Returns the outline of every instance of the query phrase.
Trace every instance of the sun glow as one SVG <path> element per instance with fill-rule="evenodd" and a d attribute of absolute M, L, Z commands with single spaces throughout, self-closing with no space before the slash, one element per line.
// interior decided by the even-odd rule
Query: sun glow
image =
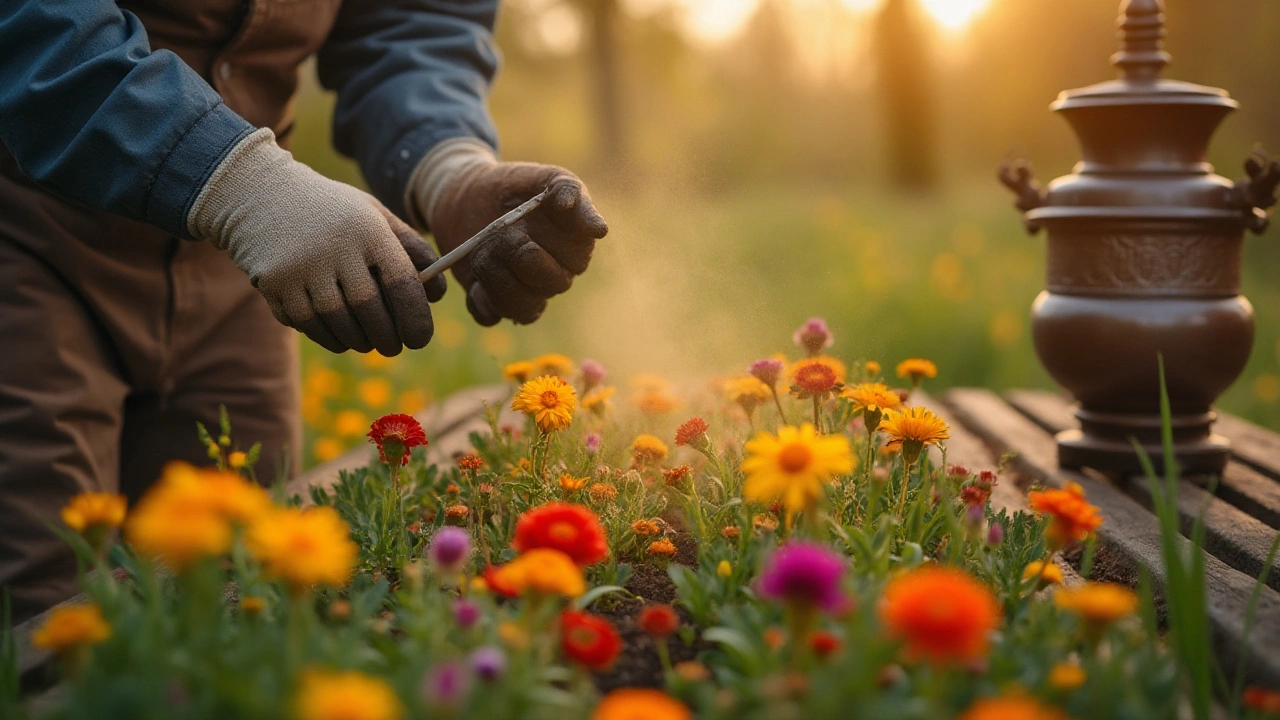
<path fill-rule="evenodd" d="M 989 4 L 990 0 L 920 0 L 920 4 L 934 19 L 941 26 L 949 30 L 960 30 L 968 26 Z"/>

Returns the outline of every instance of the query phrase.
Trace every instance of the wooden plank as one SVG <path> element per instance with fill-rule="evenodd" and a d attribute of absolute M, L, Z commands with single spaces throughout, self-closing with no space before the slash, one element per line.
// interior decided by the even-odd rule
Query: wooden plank
<path fill-rule="evenodd" d="M 1160 537 L 1156 518 L 1146 509 L 1103 478 L 1058 468 L 1056 445 L 1051 435 L 992 393 L 984 390 L 952 390 L 942 397 L 964 426 L 986 441 L 994 453 L 1018 452 L 1012 462 L 1022 475 L 1022 483 L 1061 487 L 1068 482 L 1080 483 L 1091 502 L 1099 507 L 1105 521 L 1098 532 L 1102 552 L 1114 557 L 1115 579 L 1136 582 L 1138 565 L 1148 568 L 1159 590 L 1164 584 Z M 1280 645 L 1273 640 L 1280 637 L 1280 593 L 1266 586 L 1261 590 L 1255 620 L 1248 634 L 1243 621 L 1256 581 L 1206 553 L 1205 561 L 1207 608 L 1215 653 L 1232 667 L 1238 658 L 1246 657 L 1248 681 L 1274 686 L 1280 685 Z"/>
<path fill-rule="evenodd" d="M 468 432 L 476 427 L 477 419 L 483 426 L 484 403 L 504 403 L 510 391 L 507 386 L 490 385 L 463 390 L 426 409 L 415 416 L 423 426 L 429 439 L 428 454 L 432 462 L 446 461 L 458 445 L 455 437 L 460 428 L 467 427 L 460 435 L 465 440 Z M 304 505 L 310 505 L 309 486 L 329 488 L 338 481 L 341 473 L 363 467 L 374 458 L 372 446 L 362 445 L 351 450 L 341 456 L 301 474 L 287 484 L 287 493 L 301 496 Z"/>
<path fill-rule="evenodd" d="M 1215 426 L 1216 431 L 1230 439 L 1232 454 L 1236 459 L 1275 480 L 1280 480 L 1280 434 L 1227 414 L 1220 414 Z"/>
<path fill-rule="evenodd" d="M 1203 514 L 1205 529 L 1205 548 L 1209 553 L 1251 577 L 1258 577 L 1266 565 L 1269 549 L 1276 536 L 1276 529 L 1229 503 L 1214 496 L 1201 487 L 1190 482 L 1181 482 L 1178 489 L 1178 508 L 1183 534 L 1189 534 L 1197 518 Z M 1007 401 L 1025 416 L 1051 433 L 1076 426 L 1071 406 L 1059 395 L 1049 392 L 1019 391 L 1006 394 Z M 1126 479 L 1119 485 L 1147 508 L 1153 508 L 1154 496 L 1149 478 L 1140 476 Z M 1267 581 L 1271 587 L 1280 590 L 1280 557 L 1272 561 Z M 1271 481 L 1263 479 L 1269 485 L 1274 485 Z"/>

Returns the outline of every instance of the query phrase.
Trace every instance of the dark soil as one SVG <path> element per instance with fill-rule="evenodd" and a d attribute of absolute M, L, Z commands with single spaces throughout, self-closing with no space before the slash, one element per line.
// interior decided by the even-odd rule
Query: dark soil
<path fill-rule="evenodd" d="M 613 668 L 609 672 L 595 674 L 595 684 L 602 693 L 623 687 L 664 688 L 665 684 L 662 667 L 655 643 L 664 641 L 650 637 L 639 628 L 637 621 L 639 612 L 646 604 L 673 604 L 677 595 L 676 588 L 663 566 L 646 561 L 634 563 L 626 589 L 638 598 L 622 598 L 617 595 L 604 597 L 589 609 L 612 622 L 622 637 L 623 648 Z M 672 664 L 693 659 L 710 645 L 697 636 L 691 645 L 686 645 L 677 634 L 665 639 Z M 675 532 L 668 535 L 678 549 L 674 562 L 691 566 L 696 564 L 696 540 L 686 532 Z M 690 615 L 680 607 L 676 609 L 684 626 L 691 624 Z"/>

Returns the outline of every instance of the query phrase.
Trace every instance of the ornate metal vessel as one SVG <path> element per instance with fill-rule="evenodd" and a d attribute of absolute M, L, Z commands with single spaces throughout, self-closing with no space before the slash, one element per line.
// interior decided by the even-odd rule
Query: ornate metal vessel
<path fill-rule="evenodd" d="M 1077 399 L 1080 428 L 1057 435 L 1061 466 L 1125 472 L 1140 471 L 1134 438 L 1158 460 L 1160 441 L 1158 356 L 1163 356 L 1179 464 L 1188 472 L 1222 472 L 1230 449 L 1226 439 L 1212 433 L 1213 403 L 1241 374 L 1253 344 L 1254 320 L 1251 304 L 1239 293 L 1244 230 L 1264 231 L 1280 177 L 1280 165 L 1257 151 L 1245 162 L 1246 177 L 1234 183 L 1214 173 L 1206 157 L 1212 133 L 1237 104 L 1222 90 L 1161 78 L 1170 57 L 1163 49 L 1164 18 L 1161 0 L 1125 0 L 1119 18 L 1121 49 L 1112 58 L 1120 79 L 1062 93 L 1051 109 L 1064 115 L 1079 139 L 1082 158 L 1072 173 L 1040 188 L 1025 161 L 1010 162 L 1001 168 L 1000 179 L 1016 193 L 1028 232 L 1048 231 L 1047 289 L 1034 301 L 1032 331 L 1036 352 L 1051 376 Z"/>

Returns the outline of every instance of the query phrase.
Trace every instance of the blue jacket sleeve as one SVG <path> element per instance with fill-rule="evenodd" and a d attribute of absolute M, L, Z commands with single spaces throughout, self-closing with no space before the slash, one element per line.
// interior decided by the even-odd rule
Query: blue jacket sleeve
<path fill-rule="evenodd" d="M 223 104 L 218 94 L 171 51 L 151 51 L 145 30 L 136 16 L 120 10 L 112 0 L 3 0 L 0 9 L 0 139 L 27 176 L 62 197 L 156 225 L 177 236 L 187 237 L 186 213 L 216 165 L 236 143 L 254 128 Z"/>
<path fill-rule="evenodd" d="M 397 215 L 406 216 L 402 194 L 412 170 L 429 149 L 442 140 L 457 137 L 475 137 L 497 148 L 497 134 L 486 106 L 487 91 L 500 61 L 492 35 L 499 0 L 345 0 L 332 32 L 319 54 L 318 68 L 322 85 L 339 93 L 334 116 L 334 144 L 338 151 L 356 159 L 372 192 Z"/>

